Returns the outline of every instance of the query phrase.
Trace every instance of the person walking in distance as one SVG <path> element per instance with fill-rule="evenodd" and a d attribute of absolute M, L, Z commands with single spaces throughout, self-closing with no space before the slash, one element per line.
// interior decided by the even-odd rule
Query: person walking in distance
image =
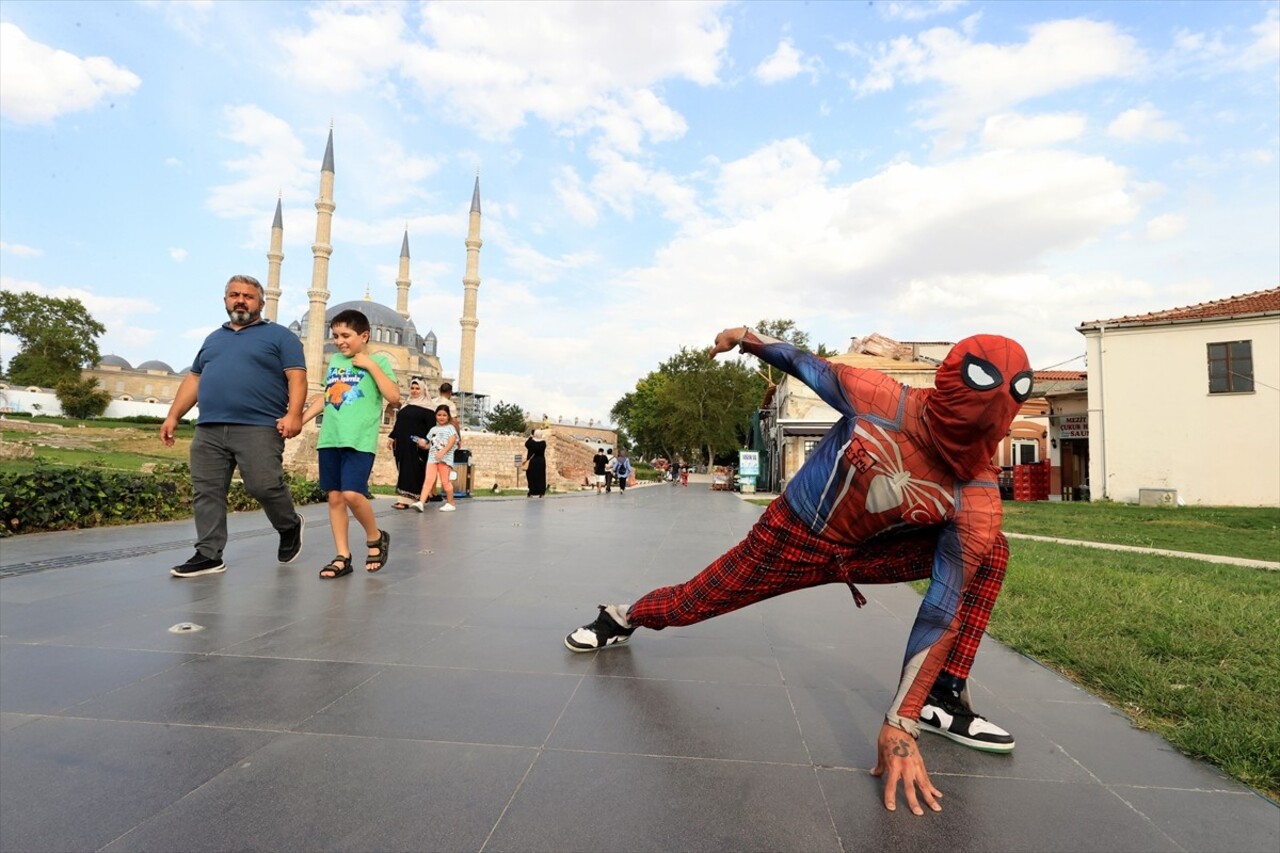
<path fill-rule="evenodd" d="M 564 643 L 573 652 L 590 652 L 624 643 L 636 629 L 690 625 L 786 592 L 829 583 L 848 585 L 858 607 L 866 601 L 855 585 L 931 578 L 908 641 L 898 685 L 876 738 L 878 761 L 871 774 L 884 778 L 883 804 L 895 811 L 899 782 L 913 814 L 941 810 L 941 793 L 929 779 L 917 739 L 922 728 L 984 752 L 1010 752 L 1015 738 L 973 711 L 966 680 L 1004 577 L 1009 551 L 1001 529 L 1002 507 L 993 458 L 1019 410 L 1031 395 L 1033 374 L 1022 346 L 997 335 L 976 335 L 956 343 L 936 372 L 934 389 L 909 388 L 884 373 L 834 363 L 741 326 L 720 332 L 709 352 L 711 358 L 736 347 L 800 379 L 841 415 L 778 499 L 772 502 L 742 541 L 689 581 L 649 592 L 632 603 L 600 605 L 597 620 L 570 633 Z"/>
<path fill-rule="evenodd" d="M 223 554 L 227 541 L 227 498 L 233 472 L 239 468 L 246 490 L 258 501 L 279 538 L 277 561 L 291 563 L 301 551 L 306 520 L 297 512 L 283 472 L 282 458 L 285 440 L 299 434 L 306 397 L 306 373 L 302 342 L 288 329 L 260 317 L 265 299 L 263 286 L 250 275 L 232 275 L 224 289 L 224 309 L 230 319 L 206 338 L 180 385 L 159 433 L 165 446 L 172 446 L 178 421 L 198 403 L 199 417 L 189 456 L 197 539 L 194 556 L 171 570 L 173 577 L 188 578 L 226 571 Z"/>
<path fill-rule="evenodd" d="M 632 472 L 632 467 L 626 450 L 619 449 L 615 461 L 614 472 L 620 492 L 625 492 Z"/>
<path fill-rule="evenodd" d="M 602 494 L 604 490 L 606 482 L 606 467 L 609 463 L 609 459 L 605 452 L 605 448 L 600 448 L 593 458 L 593 465 L 594 479 L 598 494 Z"/>
<path fill-rule="evenodd" d="M 410 381 L 408 399 L 403 402 L 387 440 L 388 447 L 394 454 L 397 466 L 397 476 L 396 489 L 398 497 L 391 508 L 398 510 L 407 510 L 419 496 L 425 479 L 426 459 L 420 448 L 418 439 L 426 435 L 436 422 L 435 411 L 430 407 L 421 378 L 415 377 Z"/>
<path fill-rule="evenodd" d="M 335 579 L 353 572 L 348 512 L 364 530 L 367 550 L 365 571 L 378 572 L 388 561 L 390 535 L 378 527 L 368 495 L 369 478 L 376 456 L 383 407 L 400 403 L 400 393 L 390 361 L 384 353 L 371 354 L 366 350 L 371 329 L 367 317 L 360 311 L 349 309 L 337 313 L 329 323 L 336 353 L 331 357 L 326 374 L 324 392 L 312 400 L 303 416 L 304 424 L 324 412 L 318 443 L 320 488 L 327 493 L 330 522 L 337 555 L 320 570 L 320 579 Z"/>

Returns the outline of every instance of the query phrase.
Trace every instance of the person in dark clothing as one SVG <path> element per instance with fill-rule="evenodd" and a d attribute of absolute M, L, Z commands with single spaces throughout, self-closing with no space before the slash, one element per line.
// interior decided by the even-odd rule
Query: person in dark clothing
<path fill-rule="evenodd" d="M 410 382 L 409 397 L 397 414 L 395 423 L 388 437 L 388 445 L 393 452 L 398 471 L 396 489 L 398 498 L 391 508 L 404 511 L 418 498 L 425 478 L 426 455 L 418 446 L 417 439 L 424 438 L 436 422 L 435 413 L 430 407 L 422 380 L 416 377 Z"/>
<path fill-rule="evenodd" d="M 605 473 L 606 467 L 610 460 L 606 454 L 604 448 L 600 448 L 597 453 L 593 458 L 593 465 L 594 479 L 598 494 L 603 493 L 605 485 Z"/>
<path fill-rule="evenodd" d="M 528 489 L 527 497 L 537 497 L 541 498 L 545 495 L 547 488 L 545 452 L 548 444 L 541 435 L 542 430 L 533 430 L 525 443 L 527 464 L 526 476 Z"/>

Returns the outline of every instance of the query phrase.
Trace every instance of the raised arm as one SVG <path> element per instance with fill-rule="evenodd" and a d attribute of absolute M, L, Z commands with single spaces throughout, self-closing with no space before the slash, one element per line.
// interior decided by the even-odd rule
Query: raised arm
<path fill-rule="evenodd" d="M 737 346 L 741 352 L 757 356 L 768 364 L 798 378 L 830 406 L 844 414 L 856 414 L 843 383 L 858 382 L 857 374 L 871 373 L 877 381 L 883 381 L 883 374 L 873 371 L 862 371 L 833 364 L 826 359 L 816 356 L 785 341 L 760 334 L 747 327 L 723 329 L 717 336 L 708 354 L 712 358 Z"/>

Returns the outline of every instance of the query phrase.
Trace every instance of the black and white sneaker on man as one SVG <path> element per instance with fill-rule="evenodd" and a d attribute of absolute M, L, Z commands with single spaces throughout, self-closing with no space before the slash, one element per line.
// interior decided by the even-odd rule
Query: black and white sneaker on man
<path fill-rule="evenodd" d="M 305 518 L 300 514 L 296 514 L 296 522 L 295 526 L 279 533 L 278 562 L 285 564 L 292 562 L 298 555 L 302 549 L 305 526 Z"/>
<path fill-rule="evenodd" d="M 919 720 L 921 729 L 941 735 L 966 746 L 983 751 L 999 753 L 1012 752 L 1016 743 L 1011 734 L 973 711 L 957 695 L 935 690 L 928 698 L 922 708 Z"/>
<path fill-rule="evenodd" d="M 197 550 L 194 555 L 184 563 L 171 569 L 171 576 L 185 578 L 225 572 L 226 566 L 222 560 L 205 557 Z"/>
<path fill-rule="evenodd" d="M 574 631 L 565 638 L 565 646 L 572 652 L 588 652 L 626 643 L 635 628 L 628 624 L 618 605 L 599 605 L 599 615 L 595 621 Z"/>

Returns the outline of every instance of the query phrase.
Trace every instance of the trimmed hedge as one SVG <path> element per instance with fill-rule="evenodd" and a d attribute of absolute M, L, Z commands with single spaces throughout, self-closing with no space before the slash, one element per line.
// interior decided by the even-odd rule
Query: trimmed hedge
<path fill-rule="evenodd" d="M 33 471 L 25 474 L 0 474 L 0 537 L 17 534 L 180 519 L 192 516 L 192 489 L 189 468 L 186 463 L 158 466 L 154 474 L 114 472 L 88 467 L 61 467 L 38 461 Z M 305 504 L 325 501 L 325 496 L 315 482 L 287 475 L 289 487 L 296 503 Z M 259 508 L 258 502 L 249 495 L 240 481 L 234 481 L 229 492 L 228 507 L 231 512 Z"/>

